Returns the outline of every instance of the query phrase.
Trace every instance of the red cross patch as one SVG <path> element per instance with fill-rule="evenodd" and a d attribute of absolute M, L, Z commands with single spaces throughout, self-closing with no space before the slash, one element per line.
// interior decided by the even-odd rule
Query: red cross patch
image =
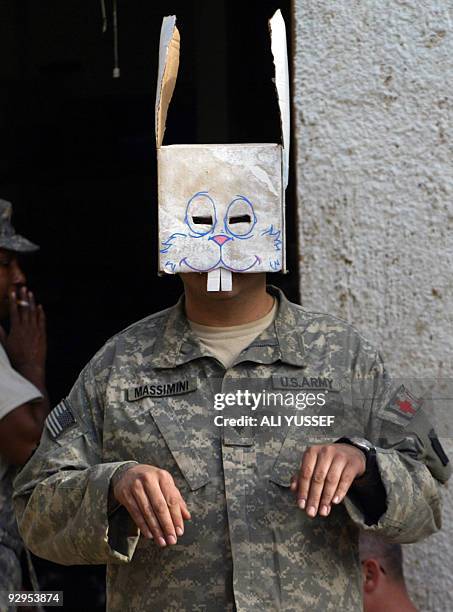
<path fill-rule="evenodd" d="M 421 406 L 422 402 L 411 394 L 404 385 L 401 385 L 393 395 L 384 410 L 396 414 L 401 417 L 406 421 L 411 420 L 417 413 Z"/>
<path fill-rule="evenodd" d="M 412 406 L 411 402 L 398 400 L 397 402 L 396 402 L 399 407 L 400 411 L 407 414 L 412 414 L 412 415 L 416 413 L 416 409 Z"/>

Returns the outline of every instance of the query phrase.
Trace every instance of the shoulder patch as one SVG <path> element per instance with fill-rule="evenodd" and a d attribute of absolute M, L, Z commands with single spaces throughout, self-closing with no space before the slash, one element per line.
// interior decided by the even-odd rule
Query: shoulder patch
<path fill-rule="evenodd" d="M 66 400 L 62 400 L 47 416 L 45 424 L 52 438 L 55 439 L 61 435 L 65 430 L 77 423 L 72 412 L 69 404 Z"/>
<path fill-rule="evenodd" d="M 408 422 L 417 414 L 421 407 L 422 401 L 413 396 L 406 388 L 404 385 L 400 385 L 382 411 L 385 413 L 390 413 L 398 415 L 402 420 L 404 422 Z"/>

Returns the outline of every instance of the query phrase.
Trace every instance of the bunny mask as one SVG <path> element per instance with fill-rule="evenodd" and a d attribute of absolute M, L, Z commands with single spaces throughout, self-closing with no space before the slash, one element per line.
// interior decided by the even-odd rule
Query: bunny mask
<path fill-rule="evenodd" d="M 248 273 L 285 271 L 285 247 L 284 232 L 285 220 L 284 197 L 288 179 L 289 129 L 289 91 L 285 25 L 279 10 L 270 21 L 271 43 L 276 73 L 275 81 L 281 116 L 283 145 L 275 143 L 251 144 L 162 145 L 167 111 L 175 85 L 179 61 L 179 34 L 174 16 L 164 18 L 161 32 L 159 62 L 159 74 L 156 99 L 156 140 L 158 164 L 159 241 L 159 273 L 207 272 L 208 276 L 208 291 L 227 291 L 232 289 L 232 273 Z"/>

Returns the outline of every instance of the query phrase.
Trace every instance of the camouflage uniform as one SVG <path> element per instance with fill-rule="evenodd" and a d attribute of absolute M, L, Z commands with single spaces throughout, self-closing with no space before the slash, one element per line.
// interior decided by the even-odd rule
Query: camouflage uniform
<path fill-rule="evenodd" d="M 7 467 L 6 465 L 1 467 L 6 470 L 0 477 L 0 590 L 8 592 L 12 591 L 19 590 L 21 586 L 21 573 L 20 558 L 22 550 L 22 544 L 18 533 L 16 521 L 12 505 L 12 476 L 14 469 L 12 466 Z M 4 611 L 4 602 L 0 600 L 0 611 Z"/>
<path fill-rule="evenodd" d="M 245 349 L 227 372 L 216 359 L 203 354 L 186 320 L 182 303 L 138 322 L 110 340 L 87 365 L 60 410 L 63 431 L 55 431 L 55 420 L 47 425 L 37 451 L 15 481 L 15 501 L 20 531 L 27 545 L 36 554 L 62 564 L 107 564 L 107 610 L 210 611 L 250 611 L 362 610 L 358 538 L 359 528 L 374 530 L 396 542 L 412 542 L 438 530 L 441 523 L 440 480 L 445 482 L 450 472 L 430 445 L 427 435 L 428 424 L 421 408 L 408 417 L 394 409 L 399 396 L 387 381 L 379 356 L 351 326 L 325 314 L 311 313 L 290 302 L 277 290 L 269 289 L 280 297 L 276 321 Z M 341 437 L 321 428 L 215 427 L 214 393 L 234 391 L 240 386 L 268 390 L 321 383 L 328 379 L 332 397 L 322 411 L 343 417 L 345 434 L 357 434 L 390 449 L 377 448 L 378 470 L 387 494 L 387 509 L 376 524 L 370 524 L 357 497 L 332 508 L 330 517 L 311 519 L 297 507 L 289 488 L 291 475 L 297 471 L 304 448 L 310 443 Z M 128 461 L 151 464 L 170 471 L 192 514 L 177 544 L 163 549 L 140 536 L 123 506 L 108 513 L 109 484 L 113 474 Z M 346 400 L 341 402 L 339 390 L 344 389 Z"/>

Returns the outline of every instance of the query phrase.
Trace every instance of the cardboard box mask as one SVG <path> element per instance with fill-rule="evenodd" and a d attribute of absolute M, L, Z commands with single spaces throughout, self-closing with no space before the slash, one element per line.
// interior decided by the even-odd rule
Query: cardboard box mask
<path fill-rule="evenodd" d="M 208 291 L 231 290 L 232 272 L 249 273 L 285 271 L 285 212 L 284 199 L 288 178 L 289 134 L 289 83 L 285 25 L 279 10 L 270 21 L 271 45 L 275 67 L 275 81 L 280 111 L 283 144 L 250 144 L 162 145 L 168 107 L 175 87 L 179 61 L 179 36 L 175 15 L 164 18 L 161 30 L 158 79 L 155 112 L 158 171 L 159 273 L 208 272 Z"/>

